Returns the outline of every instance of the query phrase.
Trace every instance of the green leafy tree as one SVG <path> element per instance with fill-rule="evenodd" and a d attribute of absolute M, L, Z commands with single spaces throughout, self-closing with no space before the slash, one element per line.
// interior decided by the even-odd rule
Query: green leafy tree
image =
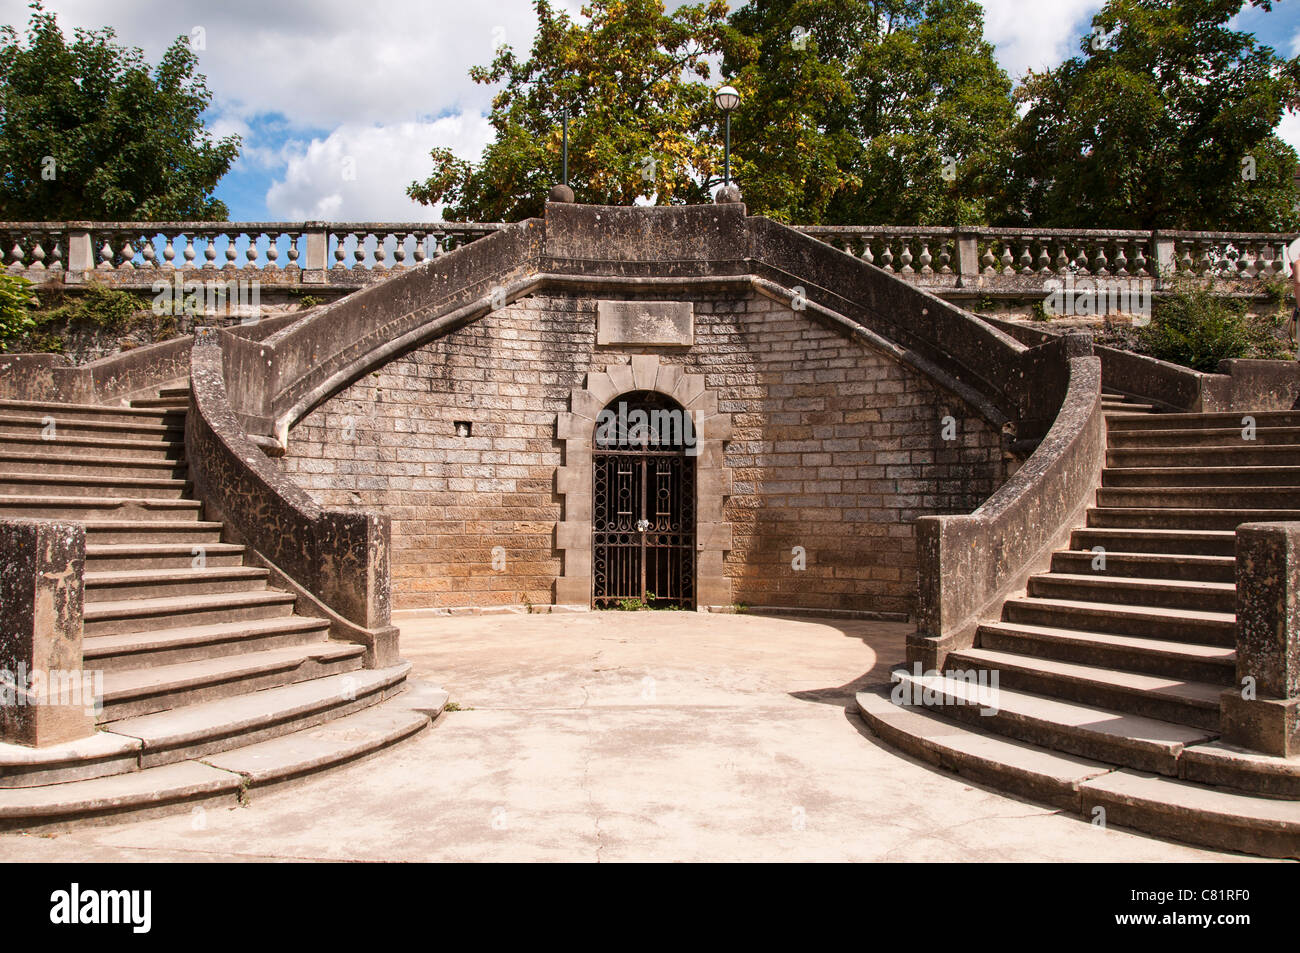
<path fill-rule="evenodd" d="M 746 98 L 737 114 L 737 173 L 749 207 L 785 220 L 808 223 L 975 224 L 988 220 L 991 185 L 1006 165 L 1004 153 L 1014 118 L 1011 82 L 995 60 L 993 47 L 983 37 L 983 7 L 971 0 L 755 0 L 732 15 L 735 33 L 725 66 Z"/>
<path fill-rule="evenodd" d="M 225 205 L 211 194 L 239 153 L 239 136 L 213 141 L 200 119 L 211 98 L 203 77 L 195 72 L 197 58 L 185 37 L 178 38 L 151 72 L 141 50 L 115 44 L 113 29 L 76 30 L 73 40 L 66 39 L 53 15 L 34 2 L 24 42 L 12 26 L 0 27 L 0 219 L 13 220 L 222 220 L 229 214 Z"/>
<path fill-rule="evenodd" d="M 1243 0 L 1110 0 L 1093 21 L 1094 33 L 1080 41 L 1081 54 L 1046 72 L 1029 74 L 1016 95 L 1027 109 L 1013 136 L 1015 159 L 1004 209 L 1004 221 L 1044 226 L 1276 230 L 1296 228 L 1295 151 L 1272 134 L 1285 110 L 1300 107 L 1300 60 L 1283 60 L 1249 33 L 1232 29 L 1232 19 L 1248 4 Z M 1251 0 L 1253 5 L 1270 10 L 1270 0 Z"/>
<path fill-rule="evenodd" d="M 725 0 L 713 0 L 666 14 L 662 0 L 590 0 L 577 22 L 544 0 L 535 0 L 538 26 L 530 57 L 522 61 L 508 45 L 500 48 L 490 66 L 471 69 L 472 79 L 485 85 L 506 84 L 493 100 L 490 120 L 496 135 L 477 162 L 462 161 L 447 149 L 432 150 L 433 172 L 425 181 L 410 183 L 408 195 L 426 205 L 445 203 L 446 220 L 513 221 L 541 213 L 548 191 L 559 181 L 561 165 L 561 112 L 567 103 L 570 119 L 570 184 L 580 202 L 628 206 L 639 199 L 667 205 L 706 202 L 722 171 L 717 112 L 712 103 L 709 57 L 720 54 L 726 30 Z"/>

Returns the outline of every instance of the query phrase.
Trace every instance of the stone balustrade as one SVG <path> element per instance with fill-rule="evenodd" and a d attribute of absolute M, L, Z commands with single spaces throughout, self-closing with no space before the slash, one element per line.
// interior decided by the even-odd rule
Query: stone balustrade
<path fill-rule="evenodd" d="M 800 231 L 930 290 L 955 289 L 992 293 L 1014 293 L 1043 287 L 1050 278 L 1149 279 L 1156 291 L 1179 279 L 1196 279 L 1228 292 L 1245 293 L 1261 291 L 1263 282 L 1285 278 L 1284 247 L 1296 236 L 1268 233 L 1056 229 L 936 228 L 881 226 L 806 226 Z"/>
<path fill-rule="evenodd" d="M 90 279 L 128 286 L 149 286 L 172 271 L 237 272 L 270 285 L 323 284 L 356 288 L 438 256 L 502 228 L 500 223 L 378 223 L 86 222 L 40 223 L 0 222 L 0 250 L 6 270 L 40 283 L 82 283 Z M 947 296 L 1014 296 L 1048 291 L 1051 279 L 1149 280 L 1157 292 L 1178 280 L 1193 280 L 1227 293 L 1259 294 L 1266 283 L 1284 278 L 1283 248 L 1295 236 L 1269 233 L 873 226 L 804 226 L 798 230 L 926 289 Z"/>
<path fill-rule="evenodd" d="M 352 223 L 102 222 L 34 223 L 4 222 L 0 224 L 0 245 L 6 271 L 43 283 L 75 284 L 94 279 L 127 286 L 151 284 L 176 271 L 236 271 L 271 284 L 331 284 L 360 285 L 437 257 L 501 228 L 499 224 L 407 223 Z"/>

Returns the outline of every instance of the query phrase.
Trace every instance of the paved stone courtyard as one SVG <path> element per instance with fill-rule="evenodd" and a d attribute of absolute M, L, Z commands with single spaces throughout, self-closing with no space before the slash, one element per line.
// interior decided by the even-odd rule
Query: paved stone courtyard
<path fill-rule="evenodd" d="M 902 658 L 906 624 L 672 612 L 510 615 L 402 620 L 402 654 L 416 665 L 413 677 L 436 680 L 449 690 L 454 704 L 430 732 L 376 757 L 298 784 L 255 795 L 249 806 L 155 818 L 58 834 L 0 836 L 0 854 L 6 861 L 325 860 L 398 861 L 790 861 L 1233 861 L 1250 859 L 1188 848 L 1117 830 L 1103 831 L 1074 818 L 993 793 L 899 755 L 879 743 L 848 710 L 854 692 L 887 678 L 889 665 Z"/>

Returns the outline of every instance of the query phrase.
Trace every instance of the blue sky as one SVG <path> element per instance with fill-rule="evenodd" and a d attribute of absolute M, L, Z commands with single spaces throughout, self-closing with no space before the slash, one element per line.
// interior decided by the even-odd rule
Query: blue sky
<path fill-rule="evenodd" d="M 523 52 L 530 48 L 535 17 L 529 0 L 430 0 L 362 5 L 336 0 L 271 5 L 257 0 L 228 0 L 209 4 L 124 0 L 44 0 L 64 28 L 114 26 L 121 42 L 142 48 L 153 62 L 178 35 L 190 36 L 214 96 L 208 123 L 217 136 L 236 131 L 244 137 L 243 154 L 216 191 L 238 221 L 428 221 L 438 216 L 404 196 L 407 183 L 428 174 L 430 148 L 447 146 L 466 158 L 476 158 L 491 134 L 485 117 L 493 91 L 468 79 L 469 67 L 487 62 L 502 41 Z M 1013 79 L 1029 68 L 1052 67 L 1075 52 L 1102 0 L 981 0 L 986 12 L 986 34 Z M 1300 3 L 1279 0 L 1270 13 L 1248 8 L 1238 22 L 1287 57 L 1300 53 Z M 0 0 L 0 22 L 22 27 L 28 19 L 27 0 Z M 1278 130 L 1283 138 L 1300 149 L 1300 116 L 1286 116 Z M 558 0 L 555 4 L 577 14 L 579 0 Z"/>

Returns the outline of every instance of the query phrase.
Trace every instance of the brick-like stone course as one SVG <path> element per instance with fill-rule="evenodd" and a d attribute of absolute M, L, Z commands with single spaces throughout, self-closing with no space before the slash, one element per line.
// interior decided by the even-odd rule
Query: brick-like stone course
<path fill-rule="evenodd" d="M 292 433 L 283 467 L 325 507 L 374 507 L 392 517 L 393 608 L 549 604 L 562 567 L 553 528 L 564 516 L 554 477 L 565 453 L 554 424 L 588 374 L 646 352 L 703 377 L 721 412 L 732 414 L 733 432 L 724 455 L 734 486 L 723 512 L 735 533 L 725 565 L 736 603 L 894 613 L 912 611 L 915 597 L 914 519 L 920 515 L 970 512 L 992 493 L 1005 477 L 1000 435 L 968 406 L 917 372 L 790 307 L 760 295 L 695 297 L 695 345 L 688 348 L 596 348 L 596 300 L 560 294 L 525 298 L 399 358 L 318 407 Z M 954 417 L 955 440 L 943 440 L 943 417 Z M 806 551 L 806 570 L 792 569 L 797 545 Z M 470 422 L 471 436 L 456 436 L 456 421 Z"/>

